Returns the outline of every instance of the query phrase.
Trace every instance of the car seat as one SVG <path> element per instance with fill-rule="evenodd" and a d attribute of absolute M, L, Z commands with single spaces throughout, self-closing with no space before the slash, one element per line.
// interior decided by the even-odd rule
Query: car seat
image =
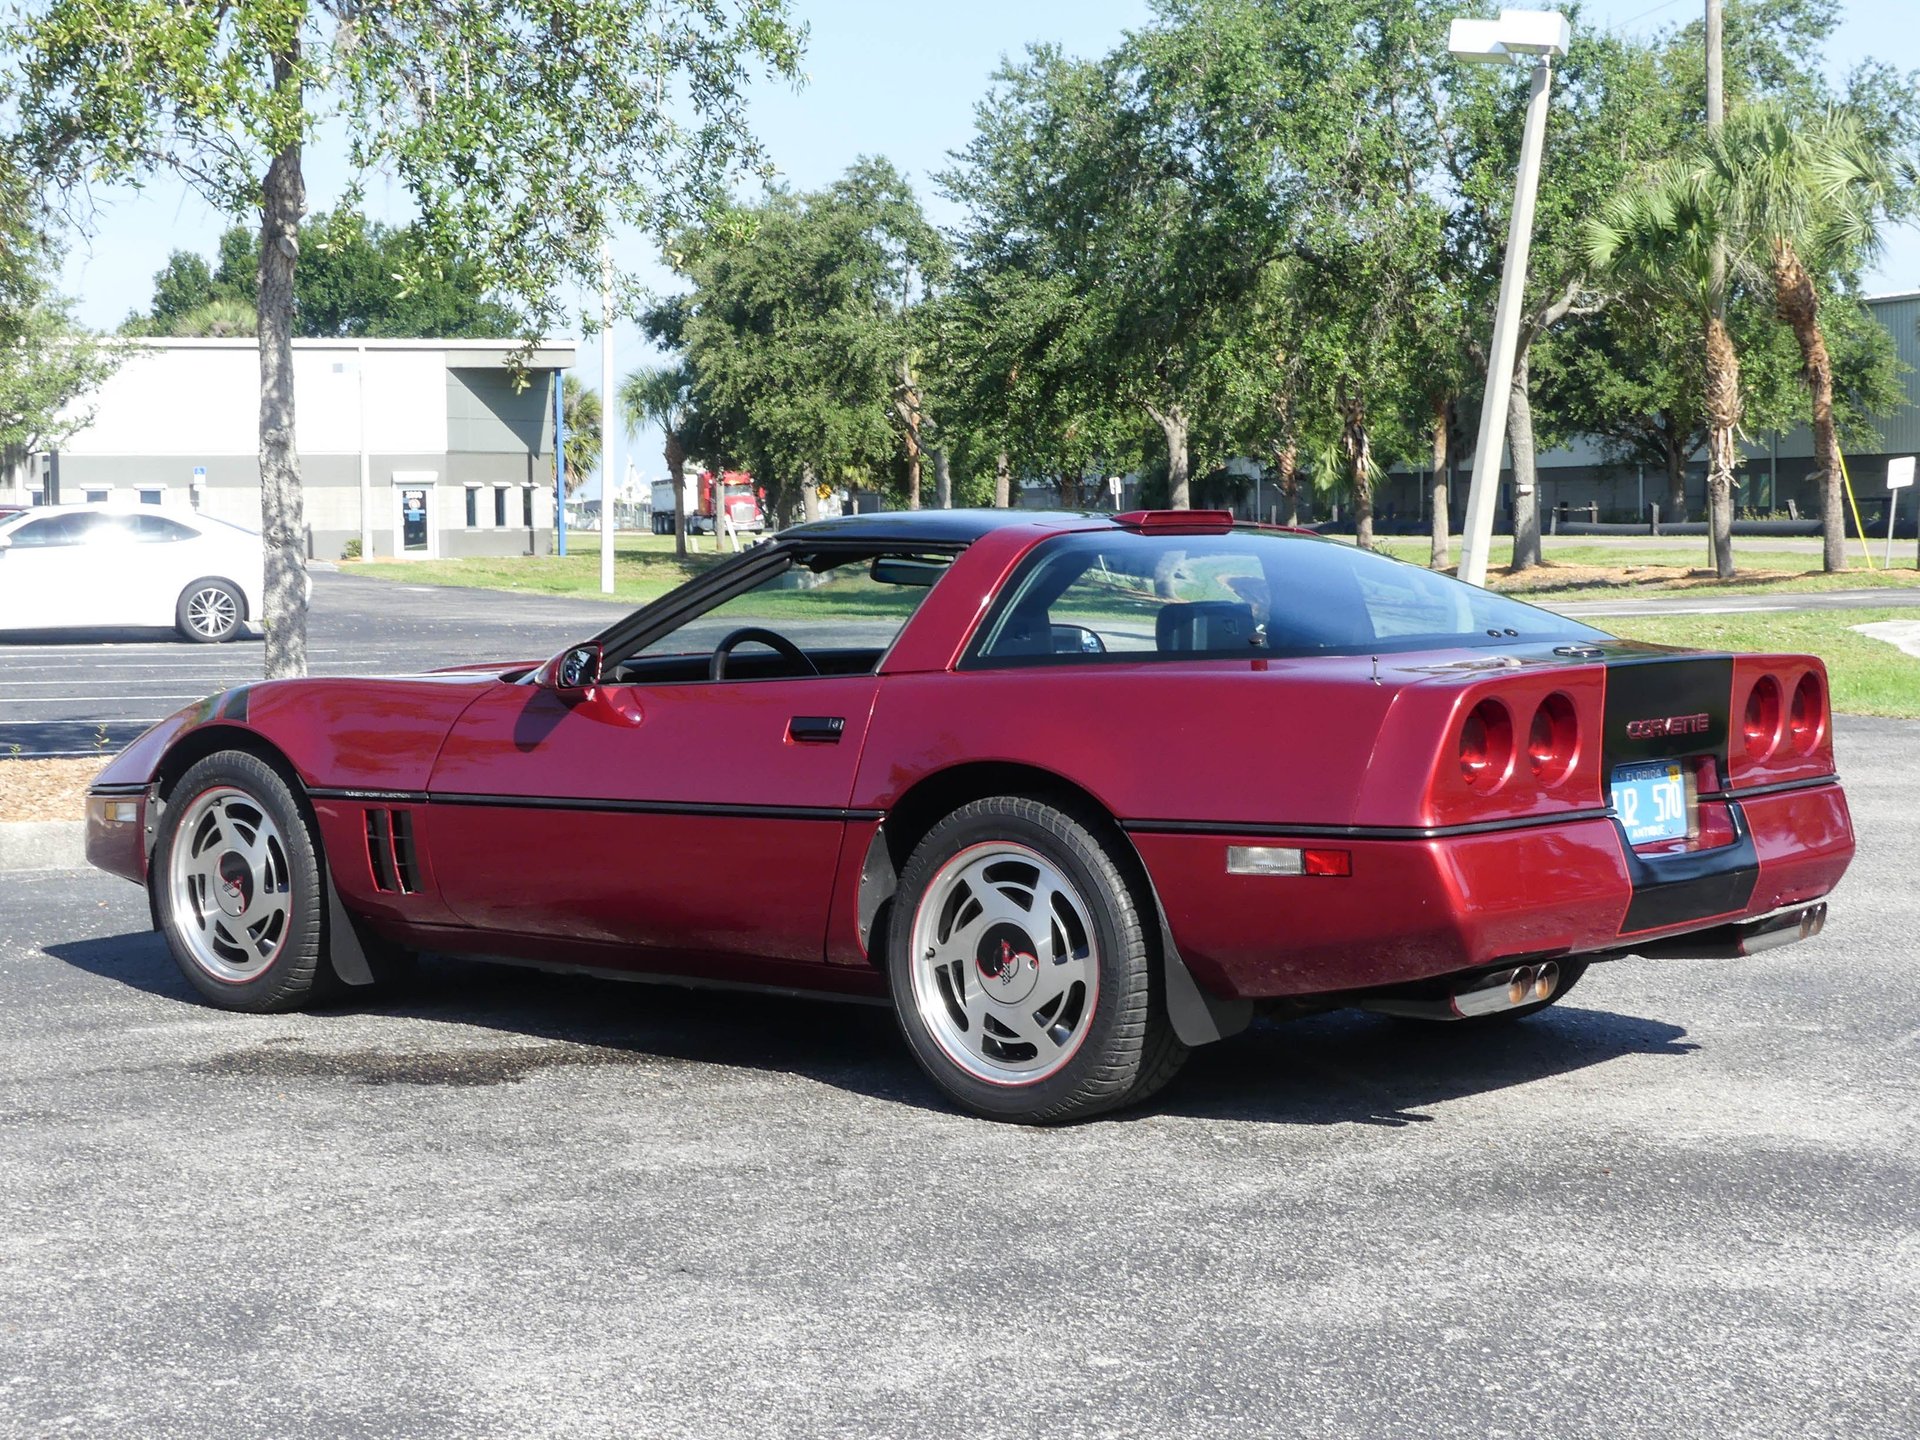
<path fill-rule="evenodd" d="M 1165 604 L 1156 615 L 1156 648 L 1162 652 L 1202 652 L 1250 649 L 1260 643 L 1252 605 L 1224 600 Z"/>

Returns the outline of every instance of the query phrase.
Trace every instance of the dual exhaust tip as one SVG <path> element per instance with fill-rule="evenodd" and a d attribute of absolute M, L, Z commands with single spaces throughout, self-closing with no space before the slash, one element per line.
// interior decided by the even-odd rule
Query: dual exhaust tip
<path fill-rule="evenodd" d="M 1473 983 L 1444 997 L 1424 998 L 1386 996 L 1363 1002 L 1363 1008 L 1380 1013 L 1419 1019 L 1444 1021 L 1466 1019 L 1499 1013 L 1550 1000 L 1558 991 L 1562 971 L 1556 962 L 1548 961 L 1493 972 L 1476 978 Z"/>

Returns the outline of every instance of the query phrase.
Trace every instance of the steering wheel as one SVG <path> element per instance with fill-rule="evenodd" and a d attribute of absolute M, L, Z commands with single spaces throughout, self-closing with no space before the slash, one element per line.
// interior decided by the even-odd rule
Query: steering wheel
<path fill-rule="evenodd" d="M 724 637 L 714 651 L 710 667 L 710 680 L 717 681 L 724 679 L 729 656 L 736 647 L 744 643 L 755 642 L 771 648 L 787 660 L 795 662 L 817 678 L 821 673 L 817 665 L 792 641 L 768 629 L 752 626 L 736 629 Z"/>

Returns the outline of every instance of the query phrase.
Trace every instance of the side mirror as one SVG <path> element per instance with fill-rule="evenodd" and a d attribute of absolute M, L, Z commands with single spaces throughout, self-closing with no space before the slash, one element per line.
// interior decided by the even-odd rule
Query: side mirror
<path fill-rule="evenodd" d="M 1051 626 L 1051 649 L 1053 654 L 1106 654 L 1106 648 L 1100 636 L 1090 629 L 1077 625 L 1056 623 Z"/>
<path fill-rule="evenodd" d="M 602 647 L 597 642 L 571 648 L 561 655 L 551 671 L 551 686 L 562 699 L 574 700 L 582 699 L 600 682 L 603 659 Z"/>

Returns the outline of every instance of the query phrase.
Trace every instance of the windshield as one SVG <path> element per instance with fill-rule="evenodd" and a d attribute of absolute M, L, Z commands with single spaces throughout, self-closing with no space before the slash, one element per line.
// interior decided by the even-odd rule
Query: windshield
<path fill-rule="evenodd" d="M 1598 640 L 1602 632 L 1434 572 L 1340 543 L 1253 531 L 1214 535 L 1144 535 L 1121 531 L 1061 536 L 1040 545 L 1021 567 L 981 632 L 968 659 L 983 664 L 1052 663 L 1164 657 L 1211 658 L 1400 652 L 1424 649 Z"/>

